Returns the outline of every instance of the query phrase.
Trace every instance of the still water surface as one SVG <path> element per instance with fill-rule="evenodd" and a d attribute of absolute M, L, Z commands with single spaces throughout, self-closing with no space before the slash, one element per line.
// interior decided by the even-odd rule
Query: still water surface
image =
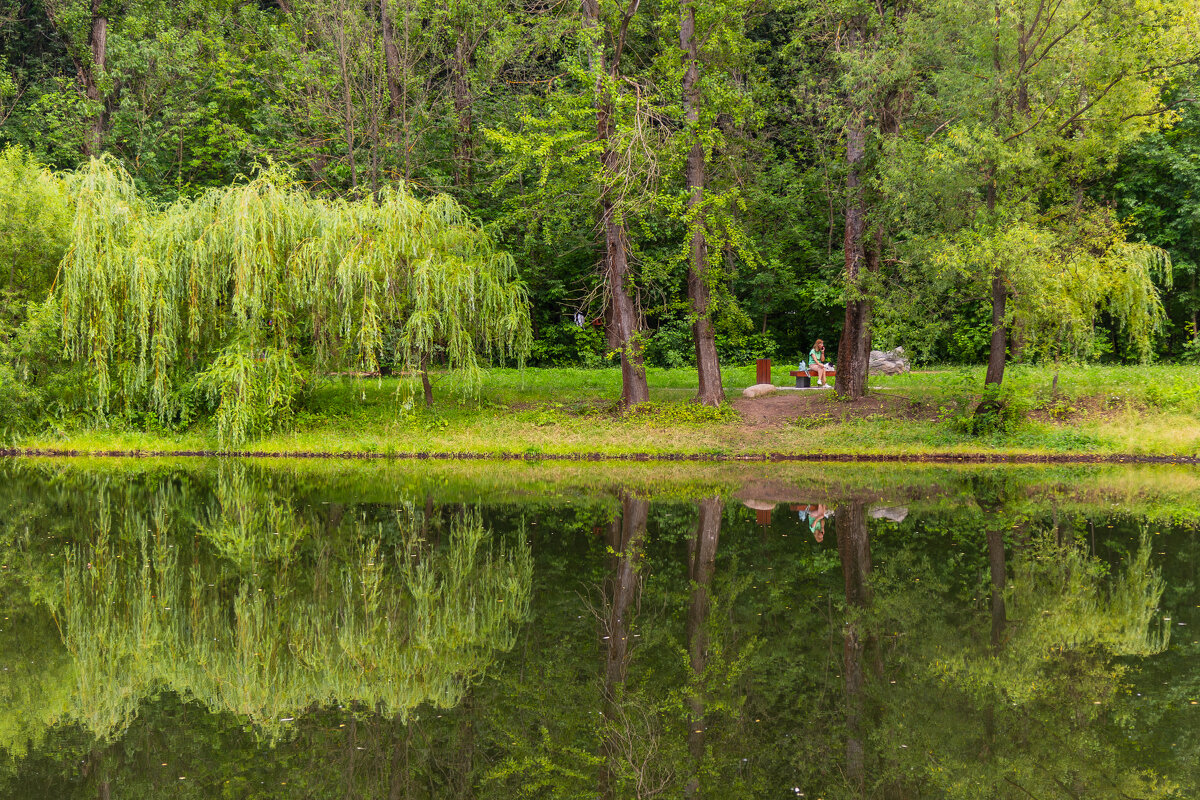
<path fill-rule="evenodd" d="M 573 471 L 558 466 L 0 461 L 0 798 L 678 798 L 1196 798 L 1200 788 L 1200 477 L 1196 470 L 852 469 L 759 465 L 752 469 Z"/>

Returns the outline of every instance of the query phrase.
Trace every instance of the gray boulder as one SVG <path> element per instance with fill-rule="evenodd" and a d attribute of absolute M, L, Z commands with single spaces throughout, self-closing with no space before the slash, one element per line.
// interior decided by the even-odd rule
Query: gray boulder
<path fill-rule="evenodd" d="M 873 507 L 869 509 L 869 517 L 876 519 L 885 519 L 894 522 L 899 523 L 904 521 L 908 514 L 908 508 L 905 506 L 898 506 L 894 507 Z"/>
<path fill-rule="evenodd" d="M 869 357 L 869 373 L 875 375 L 894 375 L 907 372 L 911 369 L 909 360 L 905 355 L 902 346 L 890 351 L 884 351 L 872 350 Z"/>
<path fill-rule="evenodd" d="M 767 383 L 763 383 L 744 388 L 742 394 L 746 397 L 751 398 L 768 395 L 773 393 L 777 390 L 774 385 Z"/>

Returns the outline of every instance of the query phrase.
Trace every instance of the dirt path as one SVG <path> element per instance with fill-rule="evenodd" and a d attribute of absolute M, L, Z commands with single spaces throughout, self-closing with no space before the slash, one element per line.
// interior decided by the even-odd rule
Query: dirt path
<path fill-rule="evenodd" d="M 904 420 L 921 419 L 936 419 L 936 410 L 924 407 L 901 397 L 875 393 L 853 404 L 836 402 L 830 390 L 808 390 L 804 391 L 779 391 L 763 397 L 748 398 L 738 395 L 731 403 L 741 416 L 743 423 L 742 427 L 748 431 L 769 430 L 805 417 L 814 420 L 843 421 L 880 415 Z"/>

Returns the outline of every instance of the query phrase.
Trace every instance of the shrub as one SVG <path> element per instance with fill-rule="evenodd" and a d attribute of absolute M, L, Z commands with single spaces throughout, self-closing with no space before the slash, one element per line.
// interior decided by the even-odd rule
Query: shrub
<path fill-rule="evenodd" d="M 695 346 L 690 323 L 684 318 L 675 318 L 664 322 L 649 338 L 644 351 L 646 365 L 667 368 L 681 368 L 695 365 Z"/>
<path fill-rule="evenodd" d="M 761 358 L 777 358 L 779 348 L 771 332 L 746 333 L 733 332 L 726 334 L 717 334 L 716 343 L 719 358 L 723 366 L 736 366 L 750 364 Z"/>
<path fill-rule="evenodd" d="M 605 342 L 603 329 L 593 325 L 578 326 L 571 323 L 562 323 L 542 328 L 531 346 L 529 360 L 532 365 L 546 367 L 573 367 L 596 368 L 604 365 L 604 354 Z"/>

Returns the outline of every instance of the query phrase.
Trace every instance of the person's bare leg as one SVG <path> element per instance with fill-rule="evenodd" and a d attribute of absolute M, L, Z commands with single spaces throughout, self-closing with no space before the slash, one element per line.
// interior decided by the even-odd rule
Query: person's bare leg
<path fill-rule="evenodd" d="M 818 363 L 813 365 L 818 373 L 818 386 L 825 384 L 825 370 L 824 366 Z"/>

